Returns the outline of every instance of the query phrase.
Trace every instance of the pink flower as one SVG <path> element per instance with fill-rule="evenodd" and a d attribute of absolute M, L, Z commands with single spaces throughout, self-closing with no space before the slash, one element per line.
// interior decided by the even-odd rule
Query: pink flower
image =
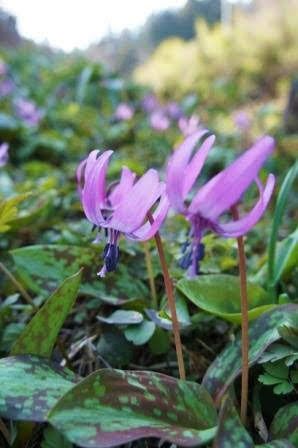
<path fill-rule="evenodd" d="M 34 102 L 21 98 L 19 98 L 16 102 L 16 110 L 17 114 L 27 125 L 31 127 L 36 126 L 38 125 L 42 117 L 42 112 L 39 110 Z"/>
<path fill-rule="evenodd" d="M 134 110 L 129 104 L 125 103 L 120 103 L 117 108 L 115 112 L 114 117 L 117 120 L 123 121 L 127 121 L 131 119 L 132 118 L 134 114 Z"/>
<path fill-rule="evenodd" d="M 148 113 L 152 113 L 152 112 L 160 107 L 159 101 L 158 100 L 154 94 L 146 94 L 141 103 L 141 106 L 144 111 Z"/>
<path fill-rule="evenodd" d="M 157 110 L 159 111 L 153 112 L 150 116 L 150 124 L 153 129 L 160 132 L 164 131 L 168 129 L 170 125 L 170 121 L 166 114 L 161 110 Z"/>
<path fill-rule="evenodd" d="M 273 174 L 269 174 L 264 188 L 258 177 L 259 171 L 274 148 L 274 141 L 269 135 L 258 140 L 251 148 L 246 151 L 229 166 L 217 174 L 197 191 L 191 201 L 187 201 L 187 197 L 194 184 L 215 141 L 215 136 L 206 137 L 198 150 L 191 159 L 193 150 L 200 139 L 207 134 L 207 130 L 201 130 L 188 137 L 174 153 L 169 161 L 167 169 L 167 193 L 171 204 L 176 210 L 184 215 L 191 225 L 192 244 L 188 244 L 188 251 L 182 260 L 183 267 L 189 268 L 192 275 L 198 273 L 198 264 L 202 256 L 202 248 L 201 239 L 204 232 L 209 229 L 224 237 L 236 237 L 246 234 L 261 218 L 267 207 L 273 191 L 275 180 Z M 238 220 L 226 223 L 220 222 L 220 217 L 239 201 L 245 192 L 254 181 L 257 185 L 259 190 L 259 198 L 251 211 Z"/>
<path fill-rule="evenodd" d="M 183 134 L 186 137 L 196 132 L 200 129 L 200 121 L 198 116 L 197 115 L 193 115 L 189 118 L 185 117 L 181 117 L 178 122 L 178 125 L 180 130 Z"/>
<path fill-rule="evenodd" d="M 9 157 L 8 153 L 9 147 L 8 143 L 2 143 L 0 146 L 0 167 L 5 166 L 7 164 Z"/>
<path fill-rule="evenodd" d="M 157 171 L 153 169 L 148 170 L 140 179 L 136 180 L 136 175 L 127 168 L 123 166 L 120 182 L 112 184 L 106 189 L 106 172 L 109 159 L 114 151 L 107 150 L 101 154 L 98 150 L 94 150 L 89 155 L 87 159 L 80 163 L 77 170 L 77 176 L 83 208 L 87 219 L 99 228 L 105 228 L 108 240 L 104 250 L 104 266 L 98 274 L 103 277 L 107 273 L 115 270 L 119 257 L 118 240 L 121 234 L 132 240 L 144 241 L 153 237 L 162 224 L 168 212 L 169 204 L 165 191 L 165 183 L 160 181 Z M 148 219 L 148 213 L 154 205 L 156 207 L 153 216 L 154 221 L 151 225 Z"/>
<path fill-rule="evenodd" d="M 248 114 L 248 113 L 242 110 L 239 111 L 234 113 L 233 116 L 234 122 L 239 131 L 243 132 L 247 132 L 251 127 L 252 123 L 251 118 Z"/>

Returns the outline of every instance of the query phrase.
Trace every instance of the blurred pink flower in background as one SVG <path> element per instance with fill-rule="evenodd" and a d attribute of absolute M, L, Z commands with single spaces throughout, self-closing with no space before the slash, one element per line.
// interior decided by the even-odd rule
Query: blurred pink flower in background
<path fill-rule="evenodd" d="M 134 114 L 134 108 L 128 104 L 126 103 L 120 103 L 117 107 L 115 112 L 114 117 L 117 120 L 122 121 L 126 121 L 131 120 Z"/>
<path fill-rule="evenodd" d="M 42 117 L 42 113 L 40 109 L 38 109 L 35 103 L 31 101 L 21 98 L 20 98 L 15 102 L 16 108 L 16 112 L 19 118 L 21 118 L 29 127 L 38 125 Z"/>
<path fill-rule="evenodd" d="M 141 102 L 141 106 L 143 110 L 147 113 L 151 113 L 155 110 L 161 107 L 157 98 L 154 94 L 147 94 L 147 96 L 146 94 Z"/>
<path fill-rule="evenodd" d="M 179 104 L 178 103 L 173 101 L 166 104 L 165 108 L 165 112 L 168 116 L 171 119 L 175 121 L 179 120 L 183 115 L 183 112 Z"/>
<path fill-rule="evenodd" d="M 164 112 L 163 110 L 159 110 L 154 112 L 150 115 L 150 124 L 153 129 L 160 132 L 164 131 L 168 129 L 170 125 L 170 121 L 168 117 Z"/>
<path fill-rule="evenodd" d="M 252 125 L 252 120 L 250 116 L 247 112 L 243 110 L 239 110 L 233 114 L 233 118 L 235 126 L 237 127 L 240 132 L 248 132 Z"/>
<path fill-rule="evenodd" d="M 0 97 L 4 97 L 9 95 L 14 89 L 15 86 L 12 80 L 10 79 L 2 79 L 4 80 L 0 80 Z"/>
<path fill-rule="evenodd" d="M 1 167 L 7 164 L 9 158 L 9 154 L 8 153 L 9 147 L 8 143 L 2 143 L 0 146 L 0 167 Z"/>
<path fill-rule="evenodd" d="M 190 117 L 181 117 L 178 122 L 178 125 L 180 130 L 183 134 L 186 137 L 196 132 L 200 129 L 200 121 L 198 116 L 194 114 Z"/>

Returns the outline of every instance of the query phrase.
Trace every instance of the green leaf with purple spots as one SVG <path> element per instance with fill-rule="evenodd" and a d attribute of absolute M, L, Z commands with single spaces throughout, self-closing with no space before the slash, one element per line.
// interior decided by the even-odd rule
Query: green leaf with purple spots
<path fill-rule="evenodd" d="M 241 323 L 240 281 L 238 277 L 230 275 L 220 274 L 215 275 L 209 275 L 199 276 L 194 279 L 183 278 L 177 283 L 177 287 L 190 301 L 203 310 L 220 317 L 233 323 Z M 256 284 L 248 283 L 249 320 L 255 319 L 262 314 L 275 306 L 272 302 L 269 296 L 263 288 Z"/>
<path fill-rule="evenodd" d="M 8 357 L 0 360 L 0 415 L 5 418 L 9 419 L 42 422 L 47 420 L 47 414 L 60 398 L 73 386 L 72 377 L 64 372 L 52 363 L 43 358 L 25 355 L 25 356 Z"/>
<path fill-rule="evenodd" d="M 91 245 L 86 247 L 65 245 L 35 245 L 15 249 L 10 252 L 15 263 L 18 273 L 26 286 L 37 294 L 45 296 L 49 293 L 53 292 L 65 277 L 75 274 L 80 268 L 84 267 L 80 292 L 87 296 L 94 297 L 112 305 L 120 305 L 134 298 L 142 298 L 146 293 L 146 289 L 141 281 L 136 278 L 133 267 L 131 271 L 124 265 L 119 266 L 117 273 L 110 273 L 104 282 L 99 280 L 97 273 L 102 262 L 102 248 L 95 245 Z"/>
<path fill-rule="evenodd" d="M 17 339 L 11 350 L 12 355 L 30 354 L 49 357 L 51 354 L 57 339 L 60 330 L 72 307 L 75 302 L 79 289 L 81 277 L 81 270 L 79 272 L 65 280 L 62 284 L 51 296 L 34 316 Z"/>
<path fill-rule="evenodd" d="M 292 304 L 279 306 L 269 311 L 254 321 L 250 324 L 249 333 L 250 348 L 249 353 L 249 362 L 250 366 L 254 365 L 267 348 L 269 346 L 280 338 L 278 327 L 285 325 L 293 320 L 292 315 L 298 315 L 298 305 Z M 239 334 L 235 341 L 231 342 L 215 360 L 208 369 L 203 380 L 203 384 L 217 402 L 229 386 L 241 372 L 241 339 Z"/>
<path fill-rule="evenodd" d="M 212 439 L 217 421 L 215 408 L 209 395 L 204 388 L 196 383 L 183 381 L 154 372 L 126 371 L 103 369 L 91 375 L 64 395 L 51 411 L 48 417 L 49 422 L 60 431 L 71 441 L 82 447 L 110 447 L 145 437 L 153 437 L 165 439 L 182 446 L 198 446 Z"/>
<path fill-rule="evenodd" d="M 298 446 L 298 400 L 285 406 L 280 409 L 276 414 L 272 422 L 269 432 L 271 438 L 284 438 L 290 441 L 294 446 Z"/>
<path fill-rule="evenodd" d="M 254 444 L 249 434 L 241 422 L 237 412 L 233 403 L 230 397 L 226 396 L 223 401 L 221 410 L 219 416 L 219 422 L 218 429 L 214 444 L 214 448 L 233 448 L 237 447 L 246 448 L 253 448 Z"/>

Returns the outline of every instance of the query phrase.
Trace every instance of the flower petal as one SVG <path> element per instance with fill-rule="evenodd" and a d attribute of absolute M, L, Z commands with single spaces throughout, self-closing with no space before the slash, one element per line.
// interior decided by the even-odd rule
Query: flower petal
<path fill-rule="evenodd" d="M 261 218 L 266 209 L 271 197 L 273 190 L 275 182 L 275 178 L 273 174 L 269 174 L 264 191 L 262 185 L 258 180 L 257 182 L 259 189 L 260 195 L 259 199 L 255 205 L 252 210 L 239 220 L 233 221 L 226 224 L 218 224 L 215 229 L 221 236 L 228 237 L 238 237 L 243 235 L 247 233 Z"/>
<path fill-rule="evenodd" d="M 150 169 L 138 180 L 132 188 L 127 196 L 125 196 L 114 212 L 111 220 L 107 224 L 107 226 L 125 233 L 131 233 L 140 227 L 144 220 L 147 213 L 161 195 L 164 187 L 159 181 L 157 170 Z"/>
<path fill-rule="evenodd" d="M 207 157 L 209 152 L 213 145 L 216 137 L 212 135 L 206 139 L 203 143 L 200 148 L 196 153 L 186 168 L 183 186 L 183 196 L 186 197 L 186 196 L 194 184 L 202 168 Z"/>
<path fill-rule="evenodd" d="M 167 192 L 171 205 L 178 211 L 182 212 L 185 210 L 184 203 L 184 189 L 185 171 L 187 167 L 192 152 L 199 139 L 208 131 L 205 130 L 200 130 L 185 139 L 181 145 L 175 150 L 168 163 L 167 168 L 166 182 L 167 184 Z"/>
<path fill-rule="evenodd" d="M 104 218 L 101 212 L 101 209 L 105 202 L 105 178 L 108 161 L 113 152 L 112 150 L 105 151 L 97 160 L 96 157 L 99 151 L 92 151 L 87 159 L 85 171 L 85 183 L 82 192 L 82 205 L 87 218 L 94 224 L 100 226 L 105 222 Z"/>
<path fill-rule="evenodd" d="M 214 220 L 238 201 L 249 185 L 253 182 L 266 159 L 272 152 L 274 148 L 274 140 L 269 136 L 265 136 L 239 157 L 229 166 L 214 177 L 202 187 L 194 198 L 189 208 L 189 213 L 199 213 L 206 219 Z"/>
<path fill-rule="evenodd" d="M 109 202 L 111 203 L 112 207 L 114 207 L 121 202 L 121 201 L 125 196 L 131 189 L 133 185 L 136 175 L 136 174 L 130 171 L 127 167 L 123 167 L 122 169 L 121 178 L 119 182 L 112 191 L 109 196 Z"/>
<path fill-rule="evenodd" d="M 148 221 L 143 225 L 131 234 L 127 235 L 129 239 L 140 241 L 145 241 L 151 239 L 159 229 L 167 215 L 170 205 L 169 201 L 166 195 L 167 194 L 163 194 L 158 205 L 158 206 L 152 215 L 154 221 L 152 224 Z"/>

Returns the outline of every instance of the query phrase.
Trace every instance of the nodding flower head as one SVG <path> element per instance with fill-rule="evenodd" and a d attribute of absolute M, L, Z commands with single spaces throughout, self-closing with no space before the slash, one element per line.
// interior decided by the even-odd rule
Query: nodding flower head
<path fill-rule="evenodd" d="M 265 136 L 258 140 L 251 148 L 247 150 L 230 165 L 212 178 L 195 193 L 190 201 L 186 200 L 194 184 L 215 141 L 214 135 L 208 136 L 207 130 L 199 130 L 187 138 L 174 152 L 167 165 L 167 192 L 170 203 L 174 209 L 184 215 L 191 225 L 190 237 L 192 242 L 184 251 L 182 262 L 184 268 L 188 268 L 191 275 L 197 274 L 199 270 L 199 263 L 203 255 L 201 243 L 201 239 L 204 232 L 209 229 L 224 237 L 236 237 L 246 234 L 261 218 L 265 211 L 271 197 L 275 181 L 273 174 L 269 174 L 264 187 L 258 177 L 259 172 L 268 157 L 274 149 L 274 140 L 269 136 Z M 220 221 L 220 216 L 229 210 L 234 205 L 238 203 L 245 192 L 254 181 L 259 189 L 259 198 L 251 211 L 238 220 L 225 223 Z M 206 138 L 191 158 L 197 144 L 204 137 Z"/>
<path fill-rule="evenodd" d="M 106 187 L 106 174 L 108 163 L 113 151 L 109 150 L 102 153 L 95 149 L 77 168 L 77 174 L 78 186 L 84 211 L 87 218 L 98 229 L 104 228 L 107 240 L 103 255 L 104 265 L 98 275 L 104 277 L 106 273 L 115 270 L 119 259 L 118 241 L 121 234 L 132 240 L 144 241 L 153 237 L 163 223 L 169 208 L 169 204 L 166 194 L 165 183 L 160 181 L 157 171 L 153 169 L 148 170 L 140 179 L 136 180 L 136 175 L 126 167 L 123 167 L 120 180 Z M 148 214 L 154 208 L 152 213 L 153 219 L 149 221 Z"/>

